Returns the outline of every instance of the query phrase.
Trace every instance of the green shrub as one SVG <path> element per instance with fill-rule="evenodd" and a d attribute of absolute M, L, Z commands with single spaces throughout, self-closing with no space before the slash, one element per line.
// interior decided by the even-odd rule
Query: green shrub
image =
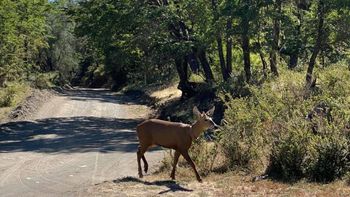
<path fill-rule="evenodd" d="M 264 134 L 267 130 L 264 128 L 269 127 L 269 124 L 263 124 L 264 121 L 269 122 L 270 118 L 270 114 L 266 114 L 261 108 L 259 104 L 254 103 L 253 99 L 248 99 L 243 98 L 239 99 L 235 99 L 228 105 L 228 108 L 225 113 L 226 120 L 227 122 L 221 135 L 221 143 L 224 153 L 228 160 L 230 167 L 239 166 L 254 171 L 259 171 L 259 169 L 263 168 L 266 160 L 270 141 L 269 136 Z"/>
<path fill-rule="evenodd" d="M 350 73 L 345 67 L 331 67 L 318 72 L 317 86 L 311 93 L 305 90 L 305 82 L 304 73 L 286 70 L 281 70 L 279 78 L 267 79 L 264 84 L 252 85 L 243 85 L 250 94 L 242 95 L 227 92 L 240 89 L 235 83 L 231 89 L 225 87 L 221 97 L 227 107 L 224 117 L 226 124 L 221 133 L 221 144 L 230 167 L 243 167 L 253 172 L 260 171 L 267 171 L 281 178 L 288 180 L 295 180 L 301 178 L 306 178 L 317 181 L 331 181 L 344 176 L 349 169 L 350 155 L 349 157 L 350 129 Z M 332 109 L 326 114 L 315 114 L 311 120 L 305 120 L 306 116 L 316 108 L 321 103 Z"/>
<path fill-rule="evenodd" d="M 303 177 L 307 168 L 308 164 L 308 160 L 307 160 L 309 145 L 312 137 L 308 131 L 298 130 L 290 130 L 285 136 L 281 136 L 280 139 L 275 141 L 272 151 L 271 158 L 271 165 L 269 170 L 277 177 L 282 178 L 286 180 L 296 180 Z"/>
<path fill-rule="evenodd" d="M 22 100 L 27 94 L 30 89 L 28 85 L 20 83 L 10 83 L 12 84 L 8 84 L 7 87 L 3 88 L 0 89 L 0 107 L 7 107 L 14 106 L 20 102 L 22 101 Z"/>
<path fill-rule="evenodd" d="M 33 82 L 32 83 L 34 87 L 41 89 L 46 89 L 52 87 L 53 87 L 53 82 L 54 84 L 55 80 L 59 80 L 57 79 L 57 75 L 54 73 L 40 73 L 36 75 Z"/>
<path fill-rule="evenodd" d="M 201 137 L 195 141 L 192 145 L 189 153 L 192 159 L 200 171 L 205 174 L 209 173 L 213 168 L 218 153 L 217 144 L 213 143 L 214 142 L 210 143 L 206 142 L 204 138 Z"/>
<path fill-rule="evenodd" d="M 345 175 L 350 169 L 350 163 L 349 156 L 350 152 L 349 147 L 349 141 L 343 136 L 336 134 L 332 135 L 324 136 L 318 136 L 313 144 L 314 152 L 314 156 L 307 172 L 309 177 L 314 180 L 322 182 L 329 182 L 341 177 Z"/>

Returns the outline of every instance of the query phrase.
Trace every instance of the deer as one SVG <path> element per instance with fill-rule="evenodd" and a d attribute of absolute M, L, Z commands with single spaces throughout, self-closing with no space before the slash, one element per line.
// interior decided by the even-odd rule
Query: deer
<path fill-rule="evenodd" d="M 144 172 L 147 173 L 148 169 L 148 164 L 146 159 L 144 155 L 147 150 L 151 147 L 155 146 L 159 146 L 175 150 L 173 165 L 173 168 L 170 177 L 175 181 L 175 176 L 176 166 L 178 162 L 180 155 L 182 155 L 192 168 L 199 183 L 203 181 L 202 180 L 196 169 L 196 167 L 194 163 L 189 155 L 188 151 L 191 146 L 193 141 L 200 136 L 202 132 L 210 128 L 220 128 L 211 118 L 214 112 L 215 108 L 214 107 L 206 112 L 200 112 L 196 106 L 193 108 L 193 112 L 197 120 L 191 125 L 178 122 L 173 122 L 156 119 L 152 119 L 146 120 L 137 126 L 137 133 L 139 144 L 137 154 L 138 174 L 141 179 L 143 176 L 141 166 L 141 158 L 144 164 Z"/>

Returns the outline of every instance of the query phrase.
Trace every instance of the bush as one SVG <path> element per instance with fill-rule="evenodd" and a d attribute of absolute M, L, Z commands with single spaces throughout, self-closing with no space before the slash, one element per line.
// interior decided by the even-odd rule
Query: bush
<path fill-rule="evenodd" d="M 307 172 L 309 177 L 313 180 L 323 182 L 329 182 L 341 177 L 345 175 L 350 169 L 350 162 L 349 157 L 350 153 L 349 146 L 349 141 L 343 136 L 336 134 L 333 135 L 316 137 L 315 143 L 313 143 L 314 152 L 314 156 Z"/>
<path fill-rule="evenodd" d="M 322 182 L 330 182 L 345 175 L 350 168 L 349 151 L 349 142 L 347 138 L 338 131 L 334 132 L 329 131 L 327 134 L 316 135 L 312 133 L 305 127 L 303 128 L 293 128 L 295 129 L 288 132 L 286 136 L 281 135 L 280 139 L 275 141 L 272 153 L 270 170 L 275 176 L 280 177 L 286 180 L 296 180 L 300 178 L 306 177 L 312 180 Z"/>
<path fill-rule="evenodd" d="M 248 99 L 244 98 L 234 99 L 227 106 L 228 108 L 225 113 L 227 124 L 224 126 L 224 130 L 221 136 L 221 144 L 222 144 L 224 153 L 228 160 L 230 167 L 238 166 L 246 168 L 252 171 L 258 171 L 262 169 L 266 163 L 268 157 L 267 153 L 269 148 L 270 141 L 269 136 L 263 133 L 267 131 L 266 127 L 270 126 L 268 123 L 271 119 L 270 115 L 265 113 L 263 109 L 262 111 L 263 106 L 254 102 L 254 98 Z M 267 124 L 263 124 L 264 121 Z"/>
<path fill-rule="evenodd" d="M 204 138 L 200 138 L 193 143 L 189 153 L 192 159 L 196 165 L 199 170 L 205 174 L 208 174 L 213 168 L 213 166 L 218 154 L 217 144 L 213 143 L 210 143 L 206 142 Z"/>
<path fill-rule="evenodd" d="M 330 181 L 344 176 L 349 169 L 350 158 L 349 154 L 350 132 L 350 73 L 346 68 L 340 67 L 333 68 L 331 67 L 318 72 L 318 85 L 311 93 L 305 90 L 305 82 L 304 73 L 286 70 L 281 70 L 280 77 L 275 79 L 268 79 L 261 85 L 244 85 L 248 90 L 249 94 L 242 97 L 236 94 L 224 94 L 220 96 L 227 107 L 225 115 L 226 124 L 221 134 L 221 143 L 229 166 L 245 168 L 253 172 L 267 171 L 278 177 L 288 180 L 295 180 L 301 178 L 306 178 L 317 181 Z M 321 104 L 331 110 L 321 113 L 315 108 Z M 312 111 L 313 117 L 308 120 L 304 118 Z"/>
<path fill-rule="evenodd" d="M 60 83 L 58 78 L 59 78 L 56 73 L 39 73 L 34 77 L 34 81 L 32 83 L 33 86 L 40 89 L 47 89 L 54 86 L 53 84 L 55 81 L 58 85 Z"/>
<path fill-rule="evenodd" d="M 307 168 L 308 164 L 308 160 L 306 159 L 308 154 L 309 145 L 311 140 L 311 136 L 308 131 L 298 130 L 291 130 L 285 136 L 281 136 L 280 139 L 275 141 L 272 151 L 270 172 L 277 177 L 287 180 L 296 180 L 303 177 Z"/>
<path fill-rule="evenodd" d="M 30 88 L 26 85 L 21 83 L 10 83 L 12 84 L 8 84 L 7 87 L 3 88 L 0 89 L 0 107 L 9 107 L 14 106 L 20 102 L 27 94 Z"/>

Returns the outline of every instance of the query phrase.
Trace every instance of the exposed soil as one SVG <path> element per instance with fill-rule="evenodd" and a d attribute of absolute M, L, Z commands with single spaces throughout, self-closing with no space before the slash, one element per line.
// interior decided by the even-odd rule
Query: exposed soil
<path fill-rule="evenodd" d="M 30 95 L 13 110 L 10 113 L 7 121 L 12 120 L 17 120 L 30 119 L 32 115 L 36 113 L 43 104 L 47 102 L 51 98 L 57 94 L 58 93 L 52 90 L 43 90 L 33 89 Z"/>

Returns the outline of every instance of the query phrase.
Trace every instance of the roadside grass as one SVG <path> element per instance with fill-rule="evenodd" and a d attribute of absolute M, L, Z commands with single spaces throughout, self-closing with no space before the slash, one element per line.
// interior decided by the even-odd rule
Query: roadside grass
<path fill-rule="evenodd" d="M 181 96 L 181 92 L 178 88 L 177 90 L 177 84 L 175 83 L 176 84 L 171 84 L 168 86 L 164 88 L 161 88 L 154 91 L 150 90 L 149 91 L 149 95 L 154 98 L 158 100 L 158 102 L 157 104 L 161 105 L 174 99 L 180 98 Z"/>
<path fill-rule="evenodd" d="M 177 178 L 176 182 L 181 185 L 185 186 L 189 189 L 193 190 L 193 194 L 196 196 L 201 196 L 200 194 L 204 192 L 205 196 L 348 196 L 350 192 L 350 188 L 348 184 L 345 180 L 338 180 L 328 184 L 324 184 L 305 181 L 307 180 L 302 180 L 293 183 L 283 182 L 271 179 L 267 179 L 254 182 L 252 181 L 253 177 L 245 172 L 241 171 L 232 171 L 224 173 L 211 173 L 203 178 L 203 183 L 198 183 L 195 179 L 193 171 L 189 168 L 180 165 L 177 170 L 176 178 Z M 169 180 L 170 171 L 162 171 L 148 176 L 147 179 L 156 180 Z M 209 187 L 211 192 L 206 191 Z"/>
<path fill-rule="evenodd" d="M 193 171 L 187 167 L 179 165 L 176 174 L 176 180 L 171 180 L 169 176 L 171 171 L 163 171 L 144 176 L 142 179 L 131 177 L 126 177 L 98 184 L 89 189 L 90 195 L 105 196 L 117 195 L 122 196 L 328 196 L 347 196 L 350 192 L 350 187 L 344 180 L 340 180 L 327 184 L 312 183 L 302 180 L 292 183 L 287 183 L 270 179 L 253 182 L 252 177 L 245 172 L 239 171 L 232 171 L 224 173 L 211 173 L 203 178 L 203 183 L 198 183 L 195 178 Z"/>
<path fill-rule="evenodd" d="M 32 90 L 29 85 L 22 83 L 16 82 L 12 82 L 14 83 L 9 84 L 4 88 L 0 88 L 0 121 L 6 119 L 11 111 L 20 103 L 27 97 L 29 96 Z"/>
<path fill-rule="evenodd" d="M 1 121 L 6 119 L 13 108 L 14 107 L 0 107 L 0 123 Z"/>

